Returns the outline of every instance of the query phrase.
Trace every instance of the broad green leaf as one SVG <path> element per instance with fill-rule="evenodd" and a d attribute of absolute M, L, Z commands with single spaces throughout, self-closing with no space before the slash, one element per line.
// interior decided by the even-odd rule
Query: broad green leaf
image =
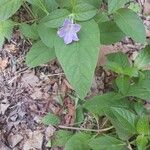
<path fill-rule="evenodd" d="M 145 116 L 141 116 L 138 121 L 137 124 L 137 131 L 139 134 L 146 135 L 150 135 L 150 127 L 149 123 L 148 116 L 144 115 Z"/>
<path fill-rule="evenodd" d="M 84 98 L 89 90 L 92 83 L 93 77 L 97 62 L 99 51 L 100 42 L 100 38 L 98 26 L 93 19 L 90 21 L 80 23 L 81 27 L 81 29 L 78 36 L 79 36 L 79 41 L 77 42 L 73 42 L 73 43 L 69 45 L 65 45 L 62 39 L 58 37 L 56 38 L 55 45 L 55 49 L 56 55 L 65 73 L 67 78 L 77 93 L 79 94 L 80 98 Z"/>
<path fill-rule="evenodd" d="M 94 114 L 99 115 L 103 115 L 105 110 L 109 110 L 112 107 L 121 107 L 125 108 L 128 107 L 128 104 L 125 99 L 122 99 L 124 98 L 120 95 L 116 93 L 110 92 L 112 93 L 109 93 L 93 97 L 93 98 L 86 102 L 85 103 L 83 106 L 83 107 Z"/>
<path fill-rule="evenodd" d="M 44 117 L 42 121 L 45 125 L 56 125 L 60 124 L 60 118 L 57 116 L 51 113 L 49 113 L 45 116 Z"/>
<path fill-rule="evenodd" d="M 55 0 L 44 0 L 44 3 L 48 11 L 51 12 L 58 8 L 58 5 Z"/>
<path fill-rule="evenodd" d="M 75 9 L 75 20 L 80 21 L 84 21 L 88 20 L 92 18 L 96 15 L 97 11 L 97 9 L 93 6 L 87 3 L 83 3 L 76 5 L 74 9 Z"/>
<path fill-rule="evenodd" d="M 80 3 L 84 3 L 82 2 L 88 3 L 96 7 L 97 8 L 99 8 L 101 3 L 102 3 L 102 0 L 77 0 L 79 4 Z"/>
<path fill-rule="evenodd" d="M 56 58 L 54 49 L 50 48 L 46 46 L 40 41 L 36 42 L 38 43 L 33 44 L 33 45 L 28 53 L 27 52 L 26 59 L 26 64 L 31 68 L 33 68 L 37 66 L 41 65 L 50 61 Z"/>
<path fill-rule="evenodd" d="M 46 26 L 43 24 L 39 24 L 38 28 L 38 32 L 41 39 L 44 44 L 49 47 L 53 48 L 54 46 L 54 40 L 57 34 L 56 29 L 50 28 Z"/>
<path fill-rule="evenodd" d="M 135 67 L 139 68 L 137 69 L 142 69 L 143 70 L 148 66 L 150 65 L 150 45 L 147 46 L 143 49 L 141 51 L 137 57 L 136 58 L 134 63 Z"/>
<path fill-rule="evenodd" d="M 144 135 L 139 135 L 136 140 L 138 150 L 148 150 L 146 147 L 148 143 L 148 141 L 147 137 L 143 136 Z"/>
<path fill-rule="evenodd" d="M 106 68 L 120 74 L 122 74 L 126 73 L 125 70 L 125 68 L 129 68 L 130 66 L 129 61 L 127 55 L 121 52 L 116 52 L 118 53 L 112 53 L 107 55 L 107 60 L 105 66 Z"/>
<path fill-rule="evenodd" d="M 127 55 L 120 51 L 120 52 L 108 54 L 107 56 L 107 60 L 113 62 L 117 63 L 118 64 L 123 68 L 128 67 L 130 66 L 129 61 Z"/>
<path fill-rule="evenodd" d="M 0 21 L 2 21 L 6 20 L 14 14 L 15 14 L 15 12 L 19 9 L 22 4 L 23 0 L 0 0 Z"/>
<path fill-rule="evenodd" d="M 77 133 L 71 137 L 68 141 L 65 146 L 65 150 L 90 150 L 90 146 L 89 148 L 88 143 L 91 137 L 89 134 L 81 133 Z"/>
<path fill-rule="evenodd" d="M 80 106 L 76 109 L 76 116 L 75 120 L 76 118 L 75 122 L 79 124 L 81 124 L 84 120 L 84 115 L 83 108 L 84 107 Z"/>
<path fill-rule="evenodd" d="M 129 92 L 128 90 L 127 96 L 132 96 L 143 99 L 144 100 L 150 101 L 150 71 L 145 71 L 144 73 L 143 71 L 144 77 L 145 75 L 144 79 L 140 79 L 137 83 L 133 83 L 132 87 L 131 85 L 129 90 Z"/>
<path fill-rule="evenodd" d="M 126 131 L 132 133 L 132 134 L 136 133 L 136 129 L 135 125 L 136 125 L 137 116 L 133 113 L 128 110 L 123 108 L 113 107 L 112 106 L 111 110 L 116 119 L 117 123 L 123 127 Z"/>
<path fill-rule="evenodd" d="M 100 34 L 100 42 L 103 44 L 109 44 L 109 45 L 117 42 L 121 40 L 125 37 L 125 35 L 119 28 L 116 24 L 115 22 L 111 21 L 106 21 L 108 22 L 104 22 L 99 24 Z"/>
<path fill-rule="evenodd" d="M 57 131 L 56 131 L 52 139 L 51 144 L 52 142 L 52 147 L 64 147 L 68 140 L 72 137 L 73 133 L 69 131 L 59 130 Z"/>
<path fill-rule="evenodd" d="M 145 106 L 144 106 L 142 101 L 139 100 L 139 101 L 134 104 L 134 109 L 137 115 L 142 116 L 145 112 L 146 114 L 146 111 Z"/>
<path fill-rule="evenodd" d="M 137 68 L 133 67 L 131 67 L 128 59 L 127 55 L 121 52 L 116 52 L 118 53 L 112 53 L 107 55 L 107 60 L 105 65 L 106 69 L 112 70 L 113 71 L 119 74 L 128 75 L 126 76 L 134 77 L 138 77 L 138 73 L 139 75 Z"/>
<path fill-rule="evenodd" d="M 121 76 L 118 76 L 116 80 L 116 84 L 120 93 L 122 93 L 124 95 L 128 92 L 130 85 L 129 81 L 129 77 L 123 75 L 119 75 Z"/>
<path fill-rule="evenodd" d="M 121 126 L 123 125 L 119 123 L 118 120 L 110 110 L 106 110 L 108 111 L 105 111 L 105 113 L 107 117 L 110 121 L 116 130 L 116 133 L 120 139 L 124 140 L 124 141 L 129 139 L 129 138 L 134 134 L 130 132 L 132 131 L 125 130 L 127 129 L 123 127 L 125 126 Z"/>
<path fill-rule="evenodd" d="M 129 2 L 129 0 L 108 0 L 108 12 L 111 13 L 112 13 L 121 8 L 124 7 L 127 2 Z"/>
<path fill-rule="evenodd" d="M 97 14 L 96 15 L 94 18 L 97 24 L 98 22 L 98 24 L 109 21 L 109 18 L 107 13 L 102 11 Z"/>
<path fill-rule="evenodd" d="M 67 19 L 70 13 L 68 10 L 64 9 L 59 9 L 55 10 L 52 12 L 47 16 L 43 18 L 40 22 L 45 24 L 47 27 L 52 28 L 57 28 L 63 25 L 64 19 L 65 21 L 66 17 Z"/>
<path fill-rule="evenodd" d="M 27 0 L 27 1 L 41 10 L 43 10 L 43 12 L 45 12 L 48 16 L 49 12 L 50 12 L 55 9 L 57 8 L 57 2 L 56 4 L 55 0 L 49 0 L 51 1 L 47 0 Z"/>
<path fill-rule="evenodd" d="M 25 23 L 22 23 L 20 26 L 21 33 L 27 38 L 34 39 L 35 40 L 39 38 L 38 32 L 37 29 L 37 25 L 35 24 L 30 25 Z"/>
<path fill-rule="evenodd" d="M 7 38 L 9 40 L 11 37 L 12 31 L 13 33 L 14 22 L 10 21 L 11 20 L 8 20 L 4 21 L 0 21 L 0 48 L 1 48 L 4 42 L 5 38 Z"/>
<path fill-rule="evenodd" d="M 120 140 L 115 138 L 116 137 L 108 136 L 100 136 L 100 137 L 93 139 L 90 141 L 89 145 L 92 149 L 93 150 L 126 150 L 127 148 L 127 147 L 126 143 Z"/>
<path fill-rule="evenodd" d="M 137 15 L 134 11 L 131 10 L 126 8 L 122 8 L 115 12 L 114 17 L 114 19 L 119 28 L 128 36 L 129 36 L 135 40 L 137 42 L 141 43 L 145 43 L 146 39 L 146 32 L 142 21 Z"/>
<path fill-rule="evenodd" d="M 48 11 L 44 4 L 44 0 L 27 0 L 27 2 L 31 3 L 33 5 L 37 6 L 38 8 L 42 10 L 47 14 L 48 14 Z"/>
<path fill-rule="evenodd" d="M 71 0 L 55 0 L 59 6 L 61 8 L 65 8 L 63 7 L 67 8 L 65 7 L 70 8 L 71 8 Z"/>

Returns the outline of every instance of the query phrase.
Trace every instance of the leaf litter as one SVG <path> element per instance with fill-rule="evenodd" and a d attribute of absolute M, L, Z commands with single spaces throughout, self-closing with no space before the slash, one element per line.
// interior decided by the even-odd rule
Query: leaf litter
<path fill-rule="evenodd" d="M 29 42 L 25 42 L 21 37 L 18 31 L 16 29 L 10 42 L 5 43 L 4 48 L 0 50 L 0 149 L 5 150 L 11 150 L 12 148 L 15 150 L 20 149 L 27 150 L 34 149 L 45 150 L 50 149 L 45 146 L 56 130 L 56 128 L 52 126 L 44 126 L 41 121 L 43 116 L 47 113 L 51 112 L 61 117 L 61 125 L 71 125 L 75 123 L 76 111 L 75 104 L 74 100 L 70 97 L 68 95 L 73 93 L 72 88 L 66 79 L 62 70 L 62 69 L 57 61 L 54 61 L 51 63 L 31 70 L 27 68 L 24 62 L 25 60 L 25 56 L 30 46 Z M 104 93 L 110 90 L 110 85 L 109 84 L 113 79 L 116 76 L 108 71 L 104 71 L 101 66 L 105 63 L 106 58 L 105 57 L 107 54 L 121 50 L 129 56 L 131 60 L 135 58 L 138 52 L 138 50 L 142 48 L 141 46 L 135 43 L 130 39 L 125 39 L 125 40 L 114 45 L 108 46 L 102 46 L 101 52 L 101 56 L 98 63 L 96 70 L 96 74 L 93 80 L 92 86 L 87 98 L 91 97 L 100 93 Z M 150 38 L 150 18 L 146 17 L 144 21 L 147 31 L 147 37 Z M 143 9 L 145 14 L 149 13 L 150 6 L 148 0 L 144 3 L 146 4 L 142 3 Z M 82 126 L 92 127 L 93 125 L 91 122 L 90 116 L 86 115 L 86 120 Z M 61 150 L 59 149 L 53 149 L 56 150 Z M 148 108 L 150 106 L 147 104 Z"/>

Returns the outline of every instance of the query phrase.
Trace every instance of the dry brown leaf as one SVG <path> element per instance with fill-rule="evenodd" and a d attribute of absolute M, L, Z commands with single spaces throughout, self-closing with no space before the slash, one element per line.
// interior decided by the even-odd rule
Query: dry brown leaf
<path fill-rule="evenodd" d="M 75 114 L 76 112 L 75 107 L 73 103 L 68 96 L 65 100 L 66 102 L 65 106 L 67 107 L 67 111 L 68 111 L 65 117 L 64 116 L 65 120 L 65 123 L 66 125 L 73 124 L 75 120 Z"/>
<path fill-rule="evenodd" d="M 16 46 L 16 44 L 15 46 L 12 42 L 11 44 L 6 44 L 4 45 L 4 49 L 8 51 L 9 52 L 13 53 L 17 53 L 19 50 L 18 46 L 17 48 Z"/>
<path fill-rule="evenodd" d="M 3 71 L 8 65 L 8 59 L 6 58 L 4 59 L 0 58 L 0 70 Z"/>
<path fill-rule="evenodd" d="M 33 133 L 32 131 L 32 136 L 27 140 L 23 146 L 23 150 L 30 150 L 33 149 L 31 150 L 40 149 L 41 150 L 42 149 L 43 139 L 44 135 L 40 132 L 42 131 L 34 131 Z"/>
<path fill-rule="evenodd" d="M 6 111 L 10 105 L 11 104 L 0 104 L 0 114 L 4 115 Z"/>
<path fill-rule="evenodd" d="M 9 146 L 10 144 L 11 148 L 13 148 L 19 143 L 23 140 L 23 136 L 19 134 L 14 134 L 16 135 L 9 135 L 8 138 Z"/>
<path fill-rule="evenodd" d="M 145 0 L 144 5 L 144 14 L 149 15 L 150 13 L 150 0 Z"/>
<path fill-rule="evenodd" d="M 25 72 L 22 77 L 21 80 L 25 87 L 31 86 L 32 87 L 38 86 L 37 85 L 39 82 L 39 78 L 32 72 L 27 71 L 29 72 Z"/>

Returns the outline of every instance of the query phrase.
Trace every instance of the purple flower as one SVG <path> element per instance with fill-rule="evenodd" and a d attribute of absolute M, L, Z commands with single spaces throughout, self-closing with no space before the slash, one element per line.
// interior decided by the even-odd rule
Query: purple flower
<path fill-rule="evenodd" d="M 57 31 L 57 33 L 59 36 L 60 37 L 64 39 L 64 43 L 67 44 L 69 44 L 73 42 L 74 41 L 79 41 L 79 39 L 77 35 L 78 32 L 80 31 L 81 27 L 79 24 L 74 24 L 72 19 L 65 19 L 65 20 L 62 27 L 58 29 L 60 30 Z"/>

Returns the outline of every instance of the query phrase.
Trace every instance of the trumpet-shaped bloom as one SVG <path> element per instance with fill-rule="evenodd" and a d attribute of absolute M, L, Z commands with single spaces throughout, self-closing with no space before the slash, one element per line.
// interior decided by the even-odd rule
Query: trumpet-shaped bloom
<path fill-rule="evenodd" d="M 77 33 L 80 31 L 81 27 L 79 24 L 74 24 L 72 19 L 65 19 L 65 20 L 62 27 L 58 29 L 60 30 L 57 31 L 58 36 L 64 39 L 64 43 L 67 44 L 69 44 L 73 42 L 74 41 L 79 41 L 79 37 L 78 39 Z"/>

